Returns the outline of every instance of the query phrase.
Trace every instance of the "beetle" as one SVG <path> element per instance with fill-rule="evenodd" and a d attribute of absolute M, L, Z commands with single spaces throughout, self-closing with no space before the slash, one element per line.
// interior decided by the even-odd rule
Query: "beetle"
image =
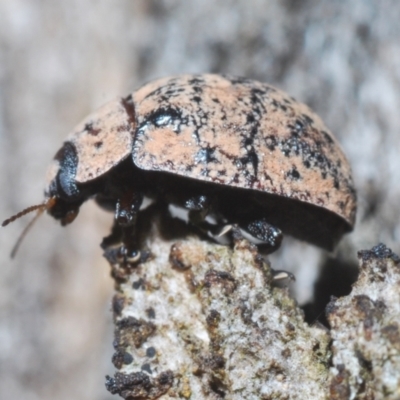
<path fill-rule="evenodd" d="M 270 253 L 280 246 L 282 232 L 331 251 L 343 235 L 352 230 L 355 221 L 356 197 L 349 164 L 338 143 L 319 117 L 305 105 L 270 85 L 249 79 L 215 74 L 198 74 L 163 78 L 146 84 L 128 96 L 111 101 L 87 117 L 72 131 L 55 156 L 48 173 L 44 204 L 32 207 L 5 221 L 3 226 L 27 212 L 37 208 L 38 214 L 46 210 L 64 226 L 74 220 L 83 202 L 93 197 L 101 207 L 115 212 L 112 234 L 103 240 L 102 246 L 110 260 L 130 264 L 141 260 L 136 228 L 137 217 L 148 204 L 163 204 L 172 215 L 181 217 L 197 229 L 214 239 L 224 241 L 234 229 Z"/>

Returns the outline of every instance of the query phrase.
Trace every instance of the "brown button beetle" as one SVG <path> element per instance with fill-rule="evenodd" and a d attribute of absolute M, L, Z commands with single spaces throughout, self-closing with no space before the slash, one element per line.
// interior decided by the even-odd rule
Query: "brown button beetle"
<path fill-rule="evenodd" d="M 209 74 L 201 75 L 185 75 L 161 79 L 147 84 L 128 96 L 110 102 L 88 117 L 70 134 L 56 155 L 49 173 L 46 201 L 43 205 L 27 209 L 46 210 L 64 225 L 73 221 L 84 201 L 93 197 L 102 207 L 115 211 L 115 222 L 111 235 L 102 242 L 105 249 L 118 242 L 122 244 L 117 253 L 108 252 L 108 258 L 116 258 L 121 262 L 136 262 L 139 258 L 135 227 L 136 218 L 141 209 L 145 198 L 165 205 L 173 215 L 183 216 L 189 223 L 217 240 L 225 238 L 233 226 L 252 241 L 270 251 L 280 246 L 281 231 L 331 251 L 344 233 L 351 231 L 355 220 L 356 198 L 349 164 L 338 144 L 321 120 L 305 105 L 296 101 L 285 93 L 269 85 L 248 79 Z M 4 225 L 16 218 L 12 216 Z"/>

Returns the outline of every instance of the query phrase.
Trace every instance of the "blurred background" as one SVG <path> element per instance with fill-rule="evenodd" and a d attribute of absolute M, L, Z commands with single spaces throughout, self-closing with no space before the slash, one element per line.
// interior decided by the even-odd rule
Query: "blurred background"
<path fill-rule="evenodd" d="M 271 83 L 311 106 L 338 138 L 352 164 L 359 201 L 356 231 L 344 239 L 335 254 L 328 255 L 308 245 L 286 238 L 282 250 L 272 257 L 274 267 L 292 270 L 298 279 L 293 293 L 304 306 L 311 322 L 320 315 L 330 294 L 344 294 L 355 277 L 356 252 L 382 242 L 400 253 L 400 3 L 395 0 L 356 0 L 349 2 L 325 0 L 184 0 L 72 0 L 57 2 L 50 0 L 0 0 L 0 220 L 42 199 L 47 166 L 68 132 L 91 111 L 114 97 L 127 94 L 143 83 L 157 77 L 181 73 L 218 72 L 245 76 Z M 73 225 L 64 229 L 48 217 L 42 218 L 28 236 L 15 260 L 9 260 L 9 252 L 29 218 L 21 219 L 0 232 L 0 399 L 111 399 L 104 386 L 104 375 L 115 372 L 111 362 L 113 334 L 110 307 L 113 285 L 98 243 L 108 232 L 113 218 L 88 202 Z M 316 306 L 312 301 L 314 292 L 325 299 Z"/>

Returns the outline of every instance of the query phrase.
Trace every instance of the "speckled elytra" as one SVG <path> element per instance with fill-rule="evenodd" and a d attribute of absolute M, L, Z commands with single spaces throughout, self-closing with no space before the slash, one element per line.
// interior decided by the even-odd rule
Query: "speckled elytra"
<path fill-rule="evenodd" d="M 44 205 L 27 208 L 45 210 L 64 225 L 73 221 L 84 201 L 94 198 L 99 205 L 116 213 L 112 234 L 102 242 L 106 250 L 109 243 L 120 243 L 116 258 L 123 263 L 137 262 L 140 257 L 135 226 L 138 214 L 150 204 L 164 204 L 166 211 L 183 219 L 215 240 L 223 240 L 229 238 L 232 227 L 261 247 L 271 251 L 279 247 L 283 232 L 329 250 L 333 248 L 344 233 L 351 231 L 355 221 L 356 197 L 349 164 L 337 142 L 318 116 L 305 105 L 272 86 L 249 79 L 210 74 L 169 77 L 150 82 L 126 97 L 111 101 L 89 116 L 74 129 L 56 155 L 49 171 Z M 15 218 L 4 221 L 4 226 Z"/>

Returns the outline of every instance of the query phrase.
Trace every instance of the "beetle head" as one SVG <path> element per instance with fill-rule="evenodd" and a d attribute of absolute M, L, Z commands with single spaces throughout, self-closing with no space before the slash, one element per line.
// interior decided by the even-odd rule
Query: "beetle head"
<path fill-rule="evenodd" d="M 48 210 L 49 214 L 53 216 L 55 219 L 60 220 L 63 226 L 73 221 L 78 214 L 79 208 L 85 199 L 85 196 L 78 187 L 75 178 L 77 168 L 78 160 L 76 149 L 74 145 L 70 142 L 65 142 L 54 158 L 53 164 L 50 170 L 50 177 L 53 176 L 46 191 L 46 198 L 55 198 L 54 204 Z"/>
<path fill-rule="evenodd" d="M 131 154 L 134 130 L 136 125 L 134 108 L 132 97 L 115 99 L 106 104 L 83 120 L 69 135 L 61 148 L 55 156 L 47 177 L 48 187 L 45 194 L 47 198 L 56 197 L 56 203 L 48 210 L 49 214 L 60 221 L 63 226 L 74 220 L 82 203 L 90 197 L 95 195 L 102 191 L 101 182 L 103 177 L 118 165 Z"/>

